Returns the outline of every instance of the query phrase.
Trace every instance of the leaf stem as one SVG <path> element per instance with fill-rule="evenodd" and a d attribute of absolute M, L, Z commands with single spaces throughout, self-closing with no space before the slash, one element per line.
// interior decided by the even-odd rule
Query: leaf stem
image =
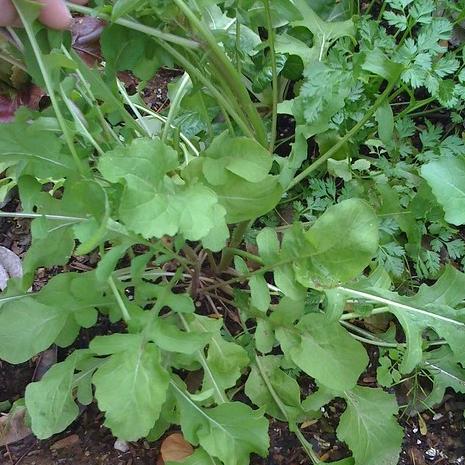
<path fill-rule="evenodd" d="M 42 56 L 41 50 L 36 38 L 30 22 L 27 19 L 19 3 L 15 0 L 13 0 L 16 9 L 21 20 L 32 47 L 36 59 L 43 77 L 47 91 L 65 139 L 78 170 L 81 175 L 84 175 L 85 171 L 83 164 L 76 151 L 72 137 L 62 113 L 57 99 L 55 93 L 55 89 Z"/>
<path fill-rule="evenodd" d="M 220 273 L 227 269 L 229 267 L 232 261 L 234 253 L 233 250 L 239 246 L 242 241 L 244 235 L 249 225 L 249 221 L 243 221 L 235 226 L 232 236 L 229 247 L 223 250 L 222 255 L 218 269 Z"/>
<path fill-rule="evenodd" d="M 185 71 L 189 73 L 191 77 L 196 79 L 206 87 L 216 99 L 220 105 L 225 108 L 228 113 L 229 113 L 245 135 L 254 138 L 254 134 L 238 113 L 236 111 L 231 104 L 212 83 L 205 75 L 201 72 L 186 58 L 172 46 L 165 42 L 157 40 L 157 43 L 175 58 Z"/>
<path fill-rule="evenodd" d="M 241 249 L 235 248 L 231 248 L 231 250 L 235 256 L 236 255 L 243 257 L 243 258 L 251 260 L 262 265 L 264 265 L 264 263 L 262 259 L 258 256 L 250 253 Z"/>
<path fill-rule="evenodd" d="M 65 3 L 71 11 L 74 11 L 88 15 L 100 18 L 106 21 L 114 23 L 146 34 L 168 42 L 174 43 L 181 46 L 194 49 L 200 48 L 201 44 L 195 41 L 169 33 L 163 32 L 157 29 L 140 23 L 136 21 L 123 18 L 119 18 L 113 21 L 112 21 L 111 16 L 104 13 L 99 12 L 94 9 L 66 1 Z"/>
<path fill-rule="evenodd" d="M 271 383 L 259 359 L 258 355 L 255 355 L 255 363 L 262 378 L 270 394 L 281 412 L 288 423 L 290 424 L 290 422 L 285 406 L 276 392 Z M 303 447 L 309 457 L 314 464 L 320 464 L 322 463 L 310 444 L 305 438 L 301 432 L 297 425 L 292 425 L 295 426 L 293 430 Z"/>
<path fill-rule="evenodd" d="M 334 154 L 351 138 L 369 121 L 379 107 L 381 106 L 397 83 L 397 79 L 395 77 L 387 86 L 383 93 L 379 96 L 375 102 L 360 121 L 341 139 L 309 166 L 292 180 L 286 189 L 286 191 L 292 188 L 304 179 L 330 158 Z"/>
<path fill-rule="evenodd" d="M 209 377 L 214 388 L 217 393 L 218 397 L 220 403 L 225 403 L 229 400 L 226 398 L 224 393 L 219 386 L 209 366 L 204 354 L 203 354 L 202 350 L 198 350 L 197 353 L 199 361 L 203 368 L 205 373 Z M 184 327 L 187 332 L 192 332 L 184 316 L 179 313 L 178 315 Z"/>
<path fill-rule="evenodd" d="M 138 109 L 149 115 L 154 118 L 166 124 L 167 118 L 161 115 L 150 109 L 138 104 L 134 103 L 133 105 Z M 194 145 L 182 131 L 179 134 L 184 143 L 188 146 L 190 150 L 195 157 L 198 157 L 200 153 Z M 171 129 L 177 128 L 171 124 Z"/>
<path fill-rule="evenodd" d="M 161 139 L 164 142 L 166 142 L 172 123 L 176 115 L 180 105 L 181 101 L 188 90 L 188 87 L 191 83 L 190 77 L 188 73 L 184 73 L 180 81 L 176 92 L 171 102 L 167 118 L 164 127 Z"/>
<path fill-rule="evenodd" d="M 112 276 L 111 275 L 108 279 L 108 283 L 113 294 L 121 311 L 124 320 L 127 322 L 130 320 L 130 315 L 126 306 L 114 281 Z"/>
<path fill-rule="evenodd" d="M 14 66 L 20 69 L 25 72 L 27 72 L 27 70 L 24 64 L 14 58 L 11 57 L 5 53 L 4 53 L 0 51 L 0 59 L 5 61 Z"/>
<path fill-rule="evenodd" d="M 193 26 L 206 42 L 211 53 L 211 58 L 219 75 L 223 78 L 230 88 L 235 94 L 240 104 L 248 116 L 250 122 L 255 132 L 256 139 L 264 146 L 266 146 L 266 137 L 264 127 L 261 119 L 256 109 L 253 104 L 249 94 L 242 82 L 241 77 L 229 59 L 224 52 L 218 45 L 215 38 L 209 29 L 207 29 L 187 5 L 183 0 L 173 0 L 185 15 Z"/>
<path fill-rule="evenodd" d="M 45 218 L 49 220 L 67 221 L 69 220 L 78 222 L 85 221 L 89 218 L 82 217 L 75 217 L 60 215 L 53 215 L 36 213 L 20 212 L 0 212 L 0 217 L 13 218 L 26 218 L 30 219 L 39 218 Z"/>
<path fill-rule="evenodd" d="M 269 150 L 272 155 L 273 153 L 276 140 L 277 130 L 277 122 L 278 90 L 278 78 L 275 48 L 275 33 L 272 22 L 271 12 L 269 0 L 263 0 L 264 6 L 265 6 L 268 34 L 268 39 L 270 52 L 272 73 L 272 111 L 271 134 L 269 144 Z"/>

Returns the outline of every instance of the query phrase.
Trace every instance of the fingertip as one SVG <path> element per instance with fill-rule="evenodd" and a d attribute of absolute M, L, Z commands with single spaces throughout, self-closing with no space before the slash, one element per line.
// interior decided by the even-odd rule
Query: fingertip
<path fill-rule="evenodd" d="M 15 25 L 14 24 L 17 19 L 17 14 L 16 10 L 10 1 L 11 0 L 0 0 L 0 26 L 3 27 Z"/>
<path fill-rule="evenodd" d="M 60 30 L 69 28 L 72 18 L 70 13 L 68 9 L 62 0 L 40 0 L 43 6 L 39 16 L 40 21 L 45 25 L 51 28 Z"/>

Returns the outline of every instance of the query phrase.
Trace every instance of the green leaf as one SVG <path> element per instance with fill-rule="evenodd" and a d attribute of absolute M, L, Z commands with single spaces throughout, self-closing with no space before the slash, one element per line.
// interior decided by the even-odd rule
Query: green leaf
<path fill-rule="evenodd" d="M 212 376 L 205 376 L 203 386 L 204 391 L 213 387 L 213 380 L 222 391 L 235 385 L 241 375 L 243 370 L 249 365 L 249 358 L 245 349 L 233 342 L 229 342 L 217 334 L 212 339 L 209 345 L 206 360 Z"/>
<path fill-rule="evenodd" d="M 355 84 L 354 78 L 352 74 L 343 69 L 337 68 L 321 61 L 316 61 L 304 70 L 304 82 L 300 88 L 300 94 L 292 101 L 291 112 L 296 119 L 297 127 L 296 132 L 301 132 L 306 139 L 317 134 L 322 134 L 330 128 L 332 119 L 338 112 L 344 108 L 346 101 L 349 97 Z"/>
<path fill-rule="evenodd" d="M 165 318 L 159 317 L 155 319 L 147 332 L 149 338 L 163 350 L 188 354 L 193 354 L 199 350 L 203 349 L 208 343 L 213 335 L 213 332 L 201 332 L 192 330 L 188 331 L 183 331 L 178 328 L 173 318 Z"/>
<path fill-rule="evenodd" d="M 120 245 L 114 246 L 106 253 L 102 257 L 97 266 L 95 275 L 97 280 L 102 282 L 106 282 L 111 275 L 115 269 L 119 260 L 123 257 L 130 245 L 129 243 L 125 243 Z"/>
<path fill-rule="evenodd" d="M 431 187 L 435 196 L 445 212 L 445 219 L 450 223 L 459 226 L 465 223 L 465 158 L 461 157 L 444 157 L 421 166 L 421 174 L 426 180 Z"/>
<path fill-rule="evenodd" d="M 296 275 L 293 268 L 291 263 L 283 265 L 277 266 L 274 270 L 274 278 L 276 286 L 282 291 L 285 296 L 293 300 L 298 301 L 306 297 L 306 288 L 296 281 Z"/>
<path fill-rule="evenodd" d="M 105 426 L 109 427 L 116 437 L 129 441 L 133 441 L 146 436 L 154 425 L 160 414 L 161 409 L 166 397 L 169 379 L 168 374 L 160 363 L 160 355 L 154 344 L 144 344 L 141 337 L 139 347 L 127 347 L 124 351 L 112 354 L 96 372 L 93 377 L 93 383 L 95 387 L 95 395 L 100 409 L 105 412 Z"/>
<path fill-rule="evenodd" d="M 271 228 L 266 227 L 261 229 L 256 238 L 257 243 L 260 256 L 263 260 L 265 264 L 272 264 L 276 262 L 278 258 L 279 254 L 279 242 L 277 234 L 275 230 Z"/>
<path fill-rule="evenodd" d="M 301 318 L 304 313 L 305 303 L 305 294 L 298 300 L 294 300 L 286 296 L 282 298 L 279 303 L 274 309 L 269 318 L 271 324 L 276 327 L 294 327 L 295 322 Z"/>
<path fill-rule="evenodd" d="M 339 288 L 346 294 L 384 305 L 395 315 L 403 327 L 407 340 L 407 348 L 399 370 L 403 373 L 410 373 L 422 361 L 422 335 L 425 329 L 432 328 L 438 335 L 446 340 L 459 361 L 464 362 L 463 347 L 465 343 L 465 310 L 452 308 L 465 298 L 465 275 L 449 265 L 433 286 L 422 285 L 415 296 L 407 297 L 379 288 L 349 287 Z"/>
<path fill-rule="evenodd" d="M 265 409 L 267 414 L 281 421 L 295 422 L 303 412 L 300 401 L 300 388 L 296 380 L 292 378 L 280 369 L 280 357 L 276 356 L 258 357 L 258 363 L 260 363 L 260 368 L 254 364 L 245 385 L 245 392 L 254 404 Z"/>
<path fill-rule="evenodd" d="M 364 201 L 353 198 L 328 208 L 325 212 L 304 235 L 305 241 L 300 254 L 309 258 L 297 261 L 294 265 L 297 280 L 306 287 L 325 285 L 333 285 L 338 282 L 346 282 L 357 277 L 370 262 L 376 253 L 378 246 L 378 220 L 373 209 Z"/>
<path fill-rule="evenodd" d="M 365 350 L 361 344 L 353 339 L 346 330 L 342 328 L 338 322 L 331 321 L 323 314 L 308 314 L 303 316 L 295 328 L 278 328 L 275 333 L 285 355 L 291 359 L 299 368 L 325 386 L 335 390 L 343 390 L 352 388 L 356 383 L 360 375 L 367 365 L 369 360 Z"/>
<path fill-rule="evenodd" d="M 119 148 L 105 154 L 99 161 L 99 168 L 105 178 L 114 183 L 125 181 L 125 186 L 119 209 L 121 220 L 133 231 L 148 238 L 182 233 L 187 240 L 200 240 L 224 222 L 225 211 L 218 204 L 218 199 L 214 192 L 204 185 L 196 184 L 180 186 L 166 174 L 178 167 L 177 155 L 175 151 L 158 139 L 136 139 L 130 146 Z M 222 244 L 227 240 L 226 227 L 223 231 Z"/>
<path fill-rule="evenodd" d="M 443 400 L 446 389 L 450 387 L 457 393 L 465 393 L 465 369 L 455 362 L 453 354 L 447 347 L 441 347 L 440 349 L 425 353 L 425 359 L 423 363 L 423 369 L 428 371 L 430 377 L 433 383 L 432 389 L 426 398 L 421 400 L 424 407 L 433 408 Z"/>
<path fill-rule="evenodd" d="M 0 358 L 10 363 L 22 363 L 49 347 L 59 335 L 65 324 L 69 314 L 64 307 L 44 305 L 31 297 L 24 298 L 4 304 L 0 311 Z"/>
<path fill-rule="evenodd" d="M 251 292 L 251 304 L 259 310 L 263 312 L 267 311 L 271 302 L 271 298 L 267 283 L 264 276 L 261 274 L 256 274 L 251 276 L 249 280 L 249 285 Z"/>
<path fill-rule="evenodd" d="M 166 465 L 205 465 L 210 463 L 213 465 L 212 459 L 206 451 L 201 448 L 197 448 L 194 453 L 180 462 L 175 460 L 175 462 L 171 461 L 166 462 Z"/>
<path fill-rule="evenodd" d="M 269 153 L 264 147 L 254 140 L 246 137 L 230 137 L 227 132 L 225 132 L 214 139 L 209 147 L 202 155 L 205 159 L 203 165 L 203 172 L 208 182 L 213 185 L 224 184 L 228 179 L 227 171 L 232 173 L 247 181 L 254 183 L 263 181 L 267 176 L 271 168 L 272 162 L 272 158 Z"/>
<path fill-rule="evenodd" d="M 125 352 L 126 350 L 133 351 L 137 350 L 139 348 L 141 340 L 139 334 L 132 334 L 116 333 L 111 335 L 101 336 L 97 336 L 90 342 L 89 347 L 92 352 L 99 356 L 115 354 L 121 352 Z"/>
<path fill-rule="evenodd" d="M 355 26 L 352 20 L 330 22 L 322 20 L 309 5 L 305 0 L 293 0 L 303 19 L 292 23 L 293 27 L 302 26 L 310 30 L 314 36 L 314 44 L 311 53 L 311 61 L 321 60 L 326 57 L 326 52 L 335 40 L 342 37 L 355 35 Z"/>
<path fill-rule="evenodd" d="M 375 112 L 375 119 L 378 124 L 378 133 L 379 137 L 383 143 L 387 146 L 391 144 L 393 139 L 394 123 L 394 118 L 391 106 L 386 100 Z"/>
<path fill-rule="evenodd" d="M 114 5 L 112 9 L 112 20 L 114 21 L 122 16 L 127 14 L 141 5 L 144 0 L 117 0 Z M 131 53 L 129 50 L 127 53 Z"/>
<path fill-rule="evenodd" d="M 227 223 L 237 223 L 256 218 L 265 214 L 272 210 L 277 204 L 281 198 L 283 190 L 279 182 L 279 178 L 275 176 L 269 175 L 261 182 L 252 183 L 244 180 L 238 176 L 230 174 L 226 183 L 218 186 L 212 186 L 218 197 L 221 204 L 226 210 L 226 219 Z"/>
<path fill-rule="evenodd" d="M 385 56 L 383 52 L 379 48 L 374 48 L 376 49 L 370 50 L 366 53 L 365 60 L 362 65 L 362 69 L 373 73 L 377 75 L 382 77 L 388 81 L 392 81 L 393 79 L 397 79 L 402 69 L 402 65 L 395 63 Z"/>
<path fill-rule="evenodd" d="M 108 67 L 111 72 L 132 70 L 142 58 L 144 54 L 144 42 L 145 36 L 143 33 L 129 29 L 119 25 L 113 24 L 103 30 L 100 41 L 103 55 L 108 65 Z M 114 6 L 117 10 L 116 15 L 125 8 L 117 8 L 117 4 L 122 2 L 119 0 Z M 134 2 L 134 0 L 122 0 L 126 3 Z M 137 3 L 141 0 L 135 0 Z"/>
<path fill-rule="evenodd" d="M 173 384 L 180 411 L 180 419 L 182 431 L 187 441 L 194 445 L 200 444 L 211 456 L 219 458 L 226 465 L 248 465 L 250 453 L 256 453 L 264 457 L 267 453 L 269 445 L 268 430 L 268 422 L 263 416 L 261 412 L 252 410 L 249 406 L 239 402 L 227 402 L 213 408 L 205 409 L 198 407 L 192 399 L 177 386 Z"/>
<path fill-rule="evenodd" d="M 0 152 L 2 155 L 2 163 L 15 164 L 19 164 L 22 173 L 32 175 L 41 178 L 73 176 L 75 173 L 75 166 L 71 156 L 62 153 L 62 145 L 59 138 L 49 131 L 42 130 L 31 124 L 22 123 L 16 122 L 17 123 L 3 124 L 0 127 Z"/>
<path fill-rule="evenodd" d="M 275 340 L 271 323 L 267 319 L 257 318 L 257 324 L 254 336 L 255 341 L 255 345 L 258 351 L 262 353 L 269 353 L 273 348 Z"/>
<path fill-rule="evenodd" d="M 72 392 L 73 378 L 76 361 L 76 354 L 74 353 L 63 362 L 53 365 L 39 382 L 33 382 L 27 386 L 25 394 L 25 399 L 27 410 L 31 418 L 31 424 L 34 434 L 40 439 L 46 439 L 55 434 L 61 432 L 71 424 L 77 417 L 79 413 L 79 408 L 73 398 Z"/>
<path fill-rule="evenodd" d="M 336 432 L 339 439 L 347 444 L 352 451 L 355 459 L 355 465 L 391 465 L 397 463 L 403 438 L 403 430 L 397 422 L 394 416 L 399 411 L 394 394 L 389 394 L 380 389 L 357 386 L 350 391 L 344 392 L 344 398 L 347 403 L 347 409 L 342 415 Z"/>

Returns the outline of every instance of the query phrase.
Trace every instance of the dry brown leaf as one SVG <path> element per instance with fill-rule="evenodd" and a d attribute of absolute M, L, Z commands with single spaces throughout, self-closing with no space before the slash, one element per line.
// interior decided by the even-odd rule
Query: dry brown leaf
<path fill-rule="evenodd" d="M 50 447 L 51 450 L 56 450 L 74 447 L 80 443 L 80 439 L 78 435 L 77 434 L 73 434 L 57 441 L 53 444 Z"/>
<path fill-rule="evenodd" d="M 182 434 L 178 433 L 174 433 L 170 435 L 162 442 L 160 451 L 161 455 L 158 463 L 161 465 L 167 462 L 172 461 L 181 461 L 193 454 L 194 450 L 192 446 L 185 440 Z"/>
<path fill-rule="evenodd" d="M 6 289 L 8 278 L 21 278 L 23 274 L 22 264 L 20 258 L 14 253 L 10 250 L 0 245 L 0 291 Z"/>
<path fill-rule="evenodd" d="M 32 434 L 32 432 L 28 426 L 24 422 L 26 410 L 25 408 L 16 408 L 13 413 L 0 417 L 0 446 L 3 446 L 17 442 Z"/>

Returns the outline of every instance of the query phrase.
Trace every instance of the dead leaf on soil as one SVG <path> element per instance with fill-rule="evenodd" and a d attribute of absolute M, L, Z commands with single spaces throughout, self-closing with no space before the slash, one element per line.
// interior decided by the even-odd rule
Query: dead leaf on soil
<path fill-rule="evenodd" d="M 78 435 L 77 434 L 73 434 L 57 441 L 53 444 L 50 447 L 51 450 L 57 450 L 66 448 L 70 448 L 79 444 L 80 443 L 80 439 Z"/>
<path fill-rule="evenodd" d="M 10 250 L 0 245 L 0 291 L 5 290 L 9 278 L 21 278 L 23 274 L 22 264 L 20 258 Z"/>
<path fill-rule="evenodd" d="M 17 442 L 32 434 L 32 432 L 28 426 L 24 422 L 26 412 L 26 408 L 17 408 L 11 413 L 0 417 L 0 446 L 3 446 Z"/>
<path fill-rule="evenodd" d="M 192 446 L 185 440 L 182 434 L 178 433 L 173 433 L 166 438 L 161 444 L 160 455 L 157 465 L 163 465 L 167 462 L 172 461 L 181 461 L 193 454 L 194 450 Z"/>

